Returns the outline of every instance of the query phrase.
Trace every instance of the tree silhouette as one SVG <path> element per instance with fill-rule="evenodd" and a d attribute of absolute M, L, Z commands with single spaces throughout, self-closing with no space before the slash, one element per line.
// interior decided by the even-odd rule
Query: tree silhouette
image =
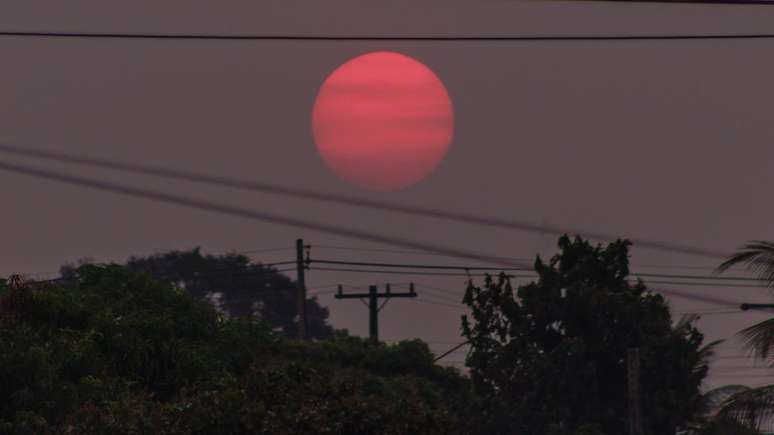
<path fill-rule="evenodd" d="M 492 433 L 549 434 L 619 434 L 627 432 L 626 357 L 628 347 L 639 347 L 641 356 L 641 399 L 646 434 L 669 434 L 686 425 L 699 407 L 700 397 L 699 387 L 707 372 L 707 365 L 700 350 L 703 338 L 689 317 L 673 327 L 668 306 L 662 296 L 649 292 L 641 281 L 629 282 L 628 241 L 617 241 L 605 247 L 593 246 L 579 238 L 572 240 L 565 236 L 559 240 L 560 252 L 546 264 L 538 257 L 534 266 L 539 279 L 514 290 L 508 276 L 488 277 L 481 288 L 469 283 L 464 301 L 473 310 L 470 317 L 463 317 L 463 333 L 472 345 L 467 361 L 476 390 L 486 399 Z"/>
<path fill-rule="evenodd" d="M 125 266 L 130 270 L 147 273 L 161 282 L 185 291 L 196 298 L 209 300 L 230 316 L 237 317 L 255 316 L 261 319 L 288 335 L 297 334 L 297 294 L 295 281 L 271 267 L 252 262 L 247 256 L 233 253 L 221 255 L 203 255 L 199 247 L 191 250 L 172 251 L 141 257 L 131 257 Z M 307 319 L 307 335 L 312 338 L 321 338 L 331 336 L 335 331 L 327 322 L 329 314 L 328 309 L 319 305 L 317 298 L 307 299 L 306 307 Z M 64 266 L 61 274 L 65 277 L 72 273 L 73 266 Z"/>
<path fill-rule="evenodd" d="M 282 336 L 261 320 L 248 317 L 223 318 L 212 306 L 153 278 L 118 265 L 84 265 L 72 270 L 68 280 L 29 286 L 0 280 L 0 434 L 19 435 L 42 434 L 125 434 L 206 435 L 263 434 L 282 435 L 305 434 L 420 434 L 439 435 L 468 434 L 466 412 L 473 397 L 468 380 L 454 369 L 437 366 L 428 345 L 416 339 L 395 344 L 373 343 L 366 339 L 336 336 L 325 340 L 293 340 Z"/>

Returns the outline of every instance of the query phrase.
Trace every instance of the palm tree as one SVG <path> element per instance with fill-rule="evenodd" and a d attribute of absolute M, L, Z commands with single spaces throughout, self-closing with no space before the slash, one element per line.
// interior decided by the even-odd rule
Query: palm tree
<path fill-rule="evenodd" d="M 734 266 L 740 265 L 754 274 L 769 287 L 774 287 L 774 242 L 760 241 L 755 241 L 746 245 L 717 268 L 718 272 L 723 272 Z M 758 359 L 766 360 L 774 348 L 774 318 L 753 325 L 739 332 L 742 337 L 745 345 L 753 354 Z"/>
<path fill-rule="evenodd" d="M 743 385 L 725 385 L 708 391 L 702 394 L 700 401 L 700 406 L 696 416 L 690 423 L 681 435 L 739 435 L 760 434 L 757 430 L 751 429 L 749 425 L 741 423 L 737 420 L 722 412 L 726 409 L 731 398 L 745 392 L 751 390 L 751 388 Z"/>
<path fill-rule="evenodd" d="M 729 385 L 716 388 L 705 392 L 697 398 L 696 414 L 680 434 L 687 435 L 713 435 L 719 426 L 718 413 L 729 397 L 748 389 L 748 387 L 733 385 Z M 699 372 L 708 370 L 709 364 L 716 354 L 716 348 L 725 340 L 717 340 L 703 346 L 699 350 L 698 358 L 693 370 Z M 673 327 L 677 333 L 691 327 L 700 316 L 696 314 L 686 314 Z M 723 427 L 722 435 L 742 435 L 744 432 L 732 431 L 727 427 Z"/>
<path fill-rule="evenodd" d="M 761 387 L 740 389 L 724 398 L 719 404 L 719 417 L 732 420 L 752 428 L 759 428 L 762 422 L 774 419 L 774 385 L 767 385 Z M 747 244 L 721 264 L 717 269 L 718 272 L 723 272 L 734 266 L 741 266 L 752 273 L 769 287 L 774 288 L 774 242 L 762 241 L 754 241 Z M 772 355 L 774 348 L 774 317 L 746 328 L 739 332 L 745 346 L 756 359 L 766 362 Z"/>

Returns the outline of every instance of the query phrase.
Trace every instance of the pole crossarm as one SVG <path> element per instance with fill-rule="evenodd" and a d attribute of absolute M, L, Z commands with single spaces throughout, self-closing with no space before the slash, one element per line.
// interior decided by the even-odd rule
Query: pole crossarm
<path fill-rule="evenodd" d="M 388 293 L 376 293 L 376 297 L 381 298 L 412 298 L 417 297 L 418 293 Z M 337 299 L 356 299 L 367 298 L 371 296 L 369 293 L 349 293 L 345 294 L 337 293 L 334 297 Z"/>
<path fill-rule="evenodd" d="M 385 291 L 380 293 L 375 285 L 369 286 L 369 293 L 344 293 L 342 284 L 338 286 L 338 291 L 334 297 L 337 299 L 358 299 L 362 301 L 368 299 L 367 306 L 369 310 L 369 337 L 374 343 L 378 342 L 378 313 L 391 298 L 416 298 L 417 294 L 413 283 L 410 283 L 410 292 L 392 292 L 389 283 L 385 287 Z M 386 299 L 380 307 L 378 303 L 379 299 Z"/>
<path fill-rule="evenodd" d="M 377 298 L 385 298 L 387 299 L 396 297 L 401 298 L 413 298 L 418 296 L 413 283 L 411 283 L 409 292 L 392 292 L 390 284 L 386 284 L 385 291 L 381 293 L 377 292 L 373 293 L 369 291 L 368 293 L 343 293 L 343 286 L 339 284 L 337 293 L 335 296 L 336 299 L 352 299 L 356 298 L 361 299 L 375 296 Z"/>

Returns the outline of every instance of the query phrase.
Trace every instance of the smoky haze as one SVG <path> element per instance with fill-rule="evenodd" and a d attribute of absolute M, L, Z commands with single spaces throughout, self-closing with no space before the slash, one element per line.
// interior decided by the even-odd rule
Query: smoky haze
<path fill-rule="evenodd" d="M 770 193 L 774 178 L 771 168 L 773 40 L 578 42 L 467 42 L 163 41 L 0 38 L 0 52 L 5 60 L 0 77 L 0 142 L 198 171 L 364 198 L 683 244 L 727 253 L 749 239 L 772 239 Z M 616 34 L 765 32 L 770 29 L 774 7 L 518 2 L 499 0 L 475 2 L 398 1 L 379 5 L 345 2 L 283 1 L 279 2 L 135 2 L 111 5 L 97 1 L 47 2 L 5 1 L 0 27 L 5 30 L 42 30 L 280 34 L 514 34 Z M 308 231 L 257 223 L 0 172 L 4 227 L 0 272 L 55 272 L 62 263 L 89 256 L 99 261 L 123 261 L 131 255 L 202 246 L 207 253 L 292 246 L 298 237 L 312 244 L 312 258 L 446 264 L 460 261 L 424 255 L 339 248 L 385 248 Z M 317 154 L 310 132 L 311 108 L 321 83 L 334 68 L 354 56 L 376 50 L 398 51 L 426 63 L 446 85 L 455 108 L 455 135 L 448 156 L 428 179 L 400 192 L 374 193 L 347 184 L 331 173 Z M 535 255 L 555 252 L 555 237 L 312 202 L 52 163 L 48 167 L 135 186 L 311 219 L 365 232 L 376 232 L 530 261 Z M 395 300 L 380 314 L 384 339 L 424 338 L 439 352 L 459 341 L 459 307 Z M 386 275 L 311 270 L 306 278 L 310 288 L 337 283 L 356 285 L 417 282 L 446 290 L 459 301 L 466 277 Z M 709 274 L 718 260 L 641 249 L 633 248 L 633 270 Z M 700 324 L 708 339 L 723 338 L 764 317 L 759 313 L 707 315 Z M 334 325 L 367 334 L 367 313 L 357 301 L 338 301 L 324 294 Z M 758 288 L 672 287 L 676 289 L 749 302 L 769 302 L 771 296 Z M 671 298 L 675 311 L 715 309 L 715 305 Z M 264 262 L 288 260 L 293 251 L 253 254 Z M 718 371 L 711 381 L 757 383 L 759 379 L 739 378 Z M 739 356 L 737 343 L 722 346 L 721 355 Z M 3 161 L 30 164 L 29 158 L 3 156 Z M 448 362 L 463 360 L 460 352 Z"/>

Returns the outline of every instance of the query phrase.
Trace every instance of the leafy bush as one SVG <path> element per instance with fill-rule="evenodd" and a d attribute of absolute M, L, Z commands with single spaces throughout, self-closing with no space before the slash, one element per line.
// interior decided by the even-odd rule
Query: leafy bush
<path fill-rule="evenodd" d="M 19 434 L 69 433 L 76 434 L 221 434 L 264 433 L 268 434 L 315 433 L 347 434 L 464 433 L 461 417 L 473 397 L 466 379 L 454 370 L 436 366 L 426 344 L 411 340 L 394 345 L 376 344 L 347 336 L 318 342 L 298 342 L 279 335 L 263 322 L 246 318 L 223 318 L 208 303 L 196 301 L 182 291 L 121 266 L 80 266 L 64 284 L 30 288 L 11 289 L 0 283 L 0 433 Z"/>

